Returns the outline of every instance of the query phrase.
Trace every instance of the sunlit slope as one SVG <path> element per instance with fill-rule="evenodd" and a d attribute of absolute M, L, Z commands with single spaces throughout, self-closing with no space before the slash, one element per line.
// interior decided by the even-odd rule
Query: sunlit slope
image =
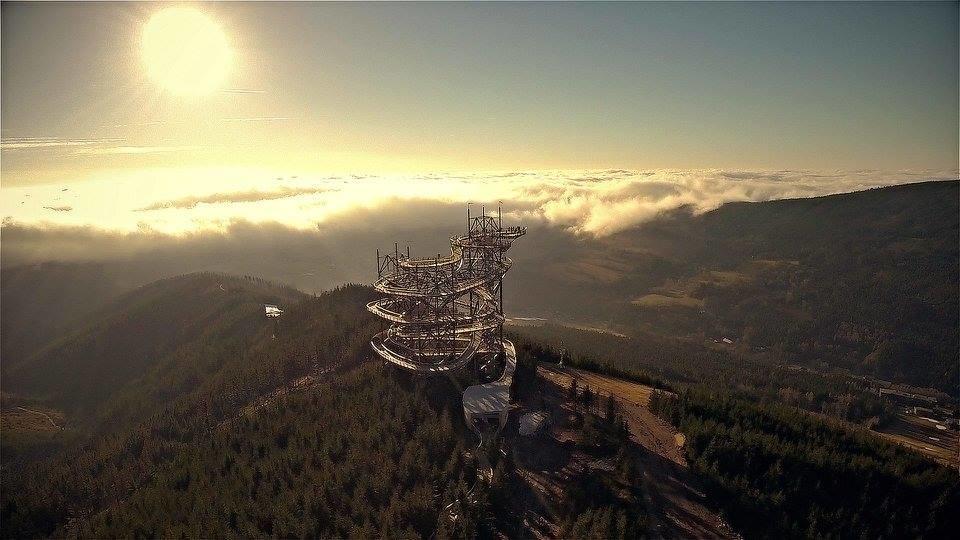
<path fill-rule="evenodd" d="M 960 266 L 960 190 L 957 182 L 898 187 L 808 200 L 767 203 L 762 205 L 730 205 L 703 218 L 704 235 L 721 249 L 703 256 L 714 267 L 741 271 L 747 279 L 698 290 L 717 331 L 731 334 L 753 348 L 768 347 L 811 362 L 819 360 L 918 385 L 933 386 L 956 393 L 958 378 L 958 289 Z"/>
<path fill-rule="evenodd" d="M 1 366 L 5 373 L 30 358 L 42 348 L 102 316 L 97 312 L 118 299 L 120 295 L 157 280 L 210 267 L 204 264 L 192 265 L 169 255 L 161 256 L 161 260 L 133 257 L 120 260 L 99 260 L 92 254 L 89 262 L 68 262 L 48 261 L 35 264 L 4 266 L 0 271 L 0 345 L 2 349 Z M 5 263 L 17 260 L 5 250 L 0 262 Z M 4 240 L 10 230 L 5 227 Z M 182 264 L 173 264 L 172 259 Z"/>
<path fill-rule="evenodd" d="M 518 265 L 507 290 L 517 298 L 509 304 L 552 319 L 608 327 L 628 334 L 642 331 L 708 342 L 728 337 L 744 352 L 761 352 L 783 362 L 823 362 L 905 382 L 956 392 L 958 344 L 958 277 L 960 234 L 960 185 L 956 182 L 929 182 L 826 197 L 754 203 L 732 203 L 697 217 L 681 211 L 662 217 L 639 228 L 596 240 L 583 240 L 548 255 L 539 267 Z"/>

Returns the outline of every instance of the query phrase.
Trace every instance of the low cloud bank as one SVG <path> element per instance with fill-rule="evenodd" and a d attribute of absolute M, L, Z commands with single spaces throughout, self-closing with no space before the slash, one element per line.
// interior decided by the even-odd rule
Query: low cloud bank
<path fill-rule="evenodd" d="M 70 184 L 70 212 L 49 211 L 33 201 L 43 201 L 48 206 L 58 206 L 59 185 L 4 188 L 0 206 L 7 221 L 23 225 L 95 226 L 103 229 L 133 231 L 147 229 L 178 235 L 206 230 L 222 230 L 233 222 L 278 223 L 303 231 L 327 228 L 393 226 L 388 214 L 399 220 L 426 221 L 430 216 L 410 210 L 425 205 L 454 209 L 442 222 L 459 224 L 464 206 L 472 201 L 474 213 L 501 205 L 508 220 L 543 223 L 582 237 L 600 238 L 629 229 L 684 207 L 696 214 L 717 208 L 727 202 L 812 197 L 921 181 L 957 179 L 957 171 L 855 171 L 736 170 L 722 169 L 684 170 L 657 170 L 511 171 L 492 173 L 398 175 L 353 175 L 273 174 L 269 171 L 204 169 L 198 170 L 158 170 L 144 175 L 110 176 Z"/>
<path fill-rule="evenodd" d="M 0 249 L 3 266 L 7 267 L 51 261 L 84 263 L 95 262 L 121 269 L 131 285 L 143 284 L 163 277 L 205 270 L 244 275 L 256 275 L 291 284 L 309 292 L 325 290 L 345 282 L 370 281 L 375 269 L 370 257 L 362 257 L 357 249 L 349 249 L 357 242 L 343 236 L 329 238 L 318 231 L 304 231 L 277 224 L 256 224 L 238 221 L 222 230 L 208 230 L 176 236 L 145 229 L 133 232 L 106 231 L 87 226 L 51 226 L 4 224 Z M 365 255 L 376 249 L 370 240 L 359 247 Z"/>
<path fill-rule="evenodd" d="M 320 292 L 344 283 L 370 283 L 376 278 L 375 253 L 393 251 L 395 241 L 400 249 L 420 258 L 449 253 L 449 236 L 465 230 L 464 204 L 423 197 L 382 196 L 360 205 L 342 206 L 308 229 L 274 221 L 231 220 L 216 228 L 202 228 L 175 235 L 145 225 L 129 233 L 86 225 L 74 226 L 46 223 L 26 224 L 4 219 L 0 244 L 0 262 L 4 268 L 50 261 L 99 263 L 111 266 L 131 287 L 172 275 L 206 270 L 241 275 L 256 275 L 295 286 L 305 292 Z M 562 184 L 519 182 L 514 188 L 524 192 L 503 200 L 504 222 L 528 226 L 529 236 L 517 242 L 509 254 L 515 262 L 507 289 L 514 305 L 538 307 L 537 313 L 550 313 L 558 301 L 557 290 L 567 290 L 573 284 L 612 282 L 625 274 L 636 274 L 631 287 L 650 272 L 663 272 L 662 264 L 694 255 L 697 247 L 661 234 L 677 222 L 679 231 L 687 230 L 682 220 L 732 199 L 776 198 L 773 194 L 820 195 L 821 186 L 792 181 L 785 173 L 781 179 L 729 179 L 727 184 L 698 185 L 693 179 L 689 185 L 658 179 L 654 173 L 640 180 L 632 173 L 612 172 L 607 176 L 568 178 Z M 663 214 L 661 225 L 626 230 Z"/>
<path fill-rule="evenodd" d="M 685 206 L 698 214 L 717 208 L 727 202 L 769 200 L 820 196 L 921 181 L 957 179 L 956 171 L 908 171 L 886 172 L 868 170 L 825 172 L 795 171 L 759 171 L 703 170 L 635 172 L 620 170 L 611 170 L 582 175 L 563 175 L 533 178 L 521 183 L 514 176 L 507 182 L 516 182 L 521 217 L 536 216 L 579 234 L 603 236 L 625 230 L 651 220 L 662 214 Z"/>
<path fill-rule="evenodd" d="M 465 228 L 465 201 L 474 201 L 472 211 L 479 214 L 481 201 L 489 201 L 487 213 L 501 200 L 505 222 L 529 225 L 538 242 L 520 242 L 511 255 L 518 260 L 553 260 L 556 254 L 592 250 L 609 235 L 632 228 L 682 208 L 696 215 L 732 201 L 753 201 L 826 195 L 894 184 L 956 178 L 955 174 L 932 171 L 881 174 L 875 171 L 820 173 L 789 171 L 641 171 L 607 170 L 581 172 L 519 172 L 464 176 L 428 175 L 399 179 L 373 176 L 313 178 L 301 184 L 156 201 L 130 210 L 144 218 L 135 229 L 126 231 L 69 222 L 86 199 L 79 195 L 71 207 L 50 205 L 42 222 L 24 222 L 13 217 L 3 219 L 1 250 L 3 267 L 49 261 L 104 261 L 140 265 L 146 273 L 166 275 L 203 270 L 262 275 L 315 292 L 346 282 L 368 282 L 373 279 L 375 250 L 392 250 L 394 241 L 421 257 L 449 251 L 448 236 Z M 210 227 L 197 218 L 199 226 L 174 235 L 150 222 L 178 212 L 191 219 L 214 207 L 225 216 Z M 258 206 L 288 205 L 257 216 L 254 211 Z"/>
<path fill-rule="evenodd" d="M 335 215 L 311 229 L 302 229 L 275 222 L 257 223 L 244 220 L 236 220 L 219 229 L 204 229 L 173 236 L 147 227 L 131 232 L 111 231 L 89 226 L 72 226 L 3 222 L 0 261 L 7 267 L 51 261 L 70 262 L 94 262 L 121 266 L 132 284 L 141 284 L 167 276 L 206 270 L 243 275 L 256 275 L 293 285 L 307 292 L 320 292 L 344 283 L 374 281 L 376 272 L 375 253 L 393 251 L 395 241 L 401 251 L 409 247 L 412 255 L 425 257 L 449 253 L 449 236 L 462 231 L 466 226 L 463 205 L 425 199 L 387 200 L 375 207 L 358 208 Z M 570 253 L 586 241 L 539 218 L 524 221 L 537 242 L 520 242 L 510 254 L 518 263 L 527 266 L 554 253 Z"/>
<path fill-rule="evenodd" d="M 602 237 L 631 228 L 682 207 L 698 214 L 714 209 L 728 202 L 759 201 L 820 196 L 921 181 L 956 179 L 958 173 L 947 171 L 831 171 L 669 170 L 637 171 L 611 169 L 582 171 L 522 171 L 452 175 L 432 174 L 396 177 L 392 176 L 358 175 L 301 179 L 302 185 L 274 189 L 221 193 L 155 202 L 136 209 L 140 212 L 165 209 L 193 210 L 200 204 L 216 205 L 221 219 L 230 212 L 226 205 L 241 202 L 269 203 L 297 197 L 297 206 L 272 206 L 271 218 L 301 229 L 338 221 L 341 216 L 362 215 L 375 222 L 391 223 L 379 217 L 384 213 L 402 212 L 416 201 L 426 201 L 461 209 L 472 200 L 476 212 L 485 202 L 488 211 L 500 203 L 511 219 L 544 222 L 579 235 Z M 252 219 L 236 210 L 235 218 Z M 417 214 L 407 211 L 407 215 L 417 219 Z"/>

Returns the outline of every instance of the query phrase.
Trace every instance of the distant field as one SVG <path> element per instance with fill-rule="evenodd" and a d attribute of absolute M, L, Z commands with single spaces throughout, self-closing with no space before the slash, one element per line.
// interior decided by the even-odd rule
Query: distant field
<path fill-rule="evenodd" d="M 633 304 L 643 307 L 657 308 L 662 307 L 686 307 L 697 308 L 703 306 L 703 300 L 687 296 L 672 296 L 660 294 L 647 294 L 634 300 Z"/>
<path fill-rule="evenodd" d="M 604 283 L 608 284 L 613 283 L 621 279 L 632 270 L 629 266 L 620 261 L 610 260 L 597 260 L 585 259 L 551 265 L 549 270 L 575 283 Z"/>
<path fill-rule="evenodd" d="M 728 285 L 746 281 L 750 278 L 744 273 L 735 271 L 721 271 L 713 270 L 711 271 L 707 271 L 697 278 L 697 281 L 704 283 L 711 283 L 721 285 Z M 777 264 L 774 260 L 774 264 Z"/>
<path fill-rule="evenodd" d="M 752 261 L 755 265 L 762 267 L 768 267 L 768 268 L 788 265 L 791 266 L 799 266 L 799 260 L 787 260 L 765 259 L 757 259 Z"/>
<path fill-rule="evenodd" d="M 734 271 L 726 271 L 706 270 L 691 278 L 684 280 L 669 280 L 649 293 L 641 296 L 631 302 L 635 305 L 647 308 L 669 308 L 673 307 L 694 308 L 703 308 L 705 301 L 696 291 L 703 286 L 725 287 L 749 281 L 750 277 L 743 273 Z"/>
<path fill-rule="evenodd" d="M 553 324 L 560 325 L 564 327 L 607 334 L 626 339 L 626 335 L 609 328 L 578 323 L 570 321 L 552 321 L 548 319 L 536 317 L 514 317 L 507 319 L 507 328 L 514 327 L 520 328 L 525 327 L 540 327 L 546 324 Z"/>
<path fill-rule="evenodd" d="M 618 398 L 643 407 L 648 407 L 653 388 L 637 383 L 580 369 L 541 364 L 540 371 L 544 377 L 554 382 L 565 386 L 570 383 L 566 382 L 572 377 L 576 377 L 581 388 L 589 387 L 603 395 L 612 394 Z"/>
<path fill-rule="evenodd" d="M 960 434 L 949 429 L 943 430 L 936 427 L 938 423 L 914 415 L 899 413 L 895 421 L 878 431 L 882 437 L 912 449 L 930 457 L 946 465 L 954 467 L 960 465 Z"/>

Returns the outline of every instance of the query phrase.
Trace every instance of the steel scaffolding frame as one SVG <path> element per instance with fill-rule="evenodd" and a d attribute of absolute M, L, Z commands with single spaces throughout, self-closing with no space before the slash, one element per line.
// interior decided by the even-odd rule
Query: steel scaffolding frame
<path fill-rule="evenodd" d="M 526 227 L 503 227 L 501 209 L 494 218 L 482 211 L 480 216 L 471 216 L 468 205 L 466 234 L 450 236 L 451 253 L 445 257 L 411 258 L 408 248 L 404 254 L 395 243 L 394 254 L 377 255 L 378 278 L 373 288 L 387 296 L 367 304 L 367 310 L 389 322 L 391 326 L 372 337 L 371 346 L 379 356 L 403 368 L 422 374 L 441 374 L 461 369 L 480 354 L 504 354 L 503 325 L 503 277 L 513 263 L 505 254 L 512 242 L 526 233 Z"/>

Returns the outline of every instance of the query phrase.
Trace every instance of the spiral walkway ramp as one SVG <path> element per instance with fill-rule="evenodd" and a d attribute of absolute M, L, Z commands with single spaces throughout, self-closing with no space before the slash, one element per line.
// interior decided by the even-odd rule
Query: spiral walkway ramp
<path fill-rule="evenodd" d="M 510 269 L 513 261 L 505 255 L 514 241 L 526 233 L 526 227 L 503 227 L 499 212 L 496 218 L 484 214 L 471 218 L 468 212 L 466 234 L 450 236 L 450 255 L 427 258 L 413 258 L 395 248 L 393 254 L 377 254 L 378 278 L 373 287 L 385 296 L 367 304 L 368 310 L 389 323 L 389 327 L 372 338 L 371 347 L 382 358 L 400 367 L 418 374 L 433 375 L 455 372 L 481 360 L 503 359 L 503 373 L 497 381 L 469 387 L 464 394 L 464 410 L 469 422 L 478 417 L 504 416 L 509 402 L 509 388 L 516 361 L 513 345 L 503 339 L 502 283 L 504 274 Z"/>

